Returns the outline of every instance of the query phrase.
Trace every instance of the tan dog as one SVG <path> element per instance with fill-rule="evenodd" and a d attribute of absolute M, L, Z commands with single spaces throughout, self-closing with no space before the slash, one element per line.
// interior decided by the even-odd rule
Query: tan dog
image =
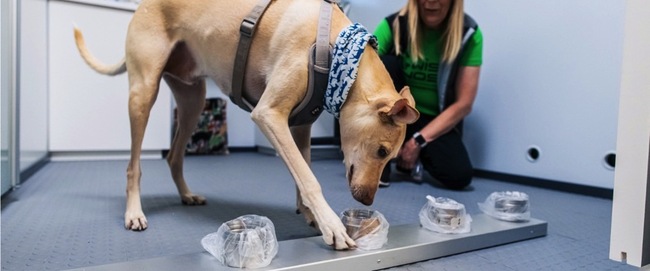
<path fill-rule="evenodd" d="M 113 75 L 128 71 L 130 93 L 129 100 L 129 113 L 131 125 L 131 156 L 127 171 L 127 200 L 125 216 L 125 227 L 132 230 L 145 230 L 148 224 L 141 207 L 140 192 L 141 167 L 140 162 L 141 146 L 150 111 L 156 99 L 161 77 L 169 84 L 177 103 L 179 122 L 167 160 L 175 183 L 183 203 L 193 205 L 205 203 L 205 198 L 191 192 L 183 176 L 184 147 L 203 107 L 206 90 L 204 78 L 209 77 L 228 95 L 230 91 L 233 66 L 242 18 L 256 5 L 257 0 L 144 0 L 136 11 L 128 28 L 125 60 L 113 66 L 102 65 L 87 50 L 80 32 L 75 28 L 77 47 L 87 64 L 102 74 Z M 314 43 L 321 0 L 274 0 L 260 21 L 250 51 L 244 86 L 251 94 L 248 98 L 258 103 L 250 115 L 285 162 L 297 185 L 297 205 L 309 223 L 316 223 L 326 243 L 340 250 L 355 247 L 355 242 L 346 234 L 346 230 L 339 218 L 325 200 L 318 182 L 310 168 L 310 126 L 287 127 L 290 111 L 305 97 L 308 78 L 308 49 Z M 408 89 L 397 93 L 389 76 L 375 51 L 368 47 L 360 62 L 358 76 L 340 112 L 341 141 L 349 185 L 354 198 L 367 205 L 372 205 L 382 170 L 391 157 L 395 157 L 405 134 L 405 125 L 416 120 L 420 114 L 414 109 L 414 101 Z M 352 22 L 334 6 L 329 44 L 334 44 L 340 31 Z"/>

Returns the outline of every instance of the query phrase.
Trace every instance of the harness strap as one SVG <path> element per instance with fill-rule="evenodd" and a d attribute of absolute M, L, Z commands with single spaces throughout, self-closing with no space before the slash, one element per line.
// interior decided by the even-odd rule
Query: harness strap
<path fill-rule="evenodd" d="M 272 0 L 259 0 L 258 4 L 253 9 L 243 20 L 240 27 L 240 38 L 236 54 L 234 65 L 232 81 L 232 88 L 230 96 L 231 101 L 237 105 L 252 112 L 253 106 L 242 98 L 243 85 L 246 68 L 247 60 L 253 37 L 257 26 L 257 22 L 268 7 L 271 1 Z"/>
<path fill-rule="evenodd" d="M 327 1 L 323 1 L 321 4 L 320 14 L 318 28 L 316 42 L 316 57 L 315 66 L 318 68 L 325 68 L 325 73 L 329 72 L 329 61 L 331 53 L 329 39 L 331 20 L 332 9 L 331 2 Z"/>
<path fill-rule="evenodd" d="M 324 0 L 321 5 L 319 21 L 316 42 L 310 49 L 308 88 L 304 98 L 292 111 L 289 117 L 289 125 L 294 126 L 311 124 L 319 117 L 323 110 L 324 98 L 328 83 L 329 71 L 331 60 L 331 48 L 329 42 L 329 37 L 331 25 L 332 4 L 332 0 Z M 272 0 L 260 0 L 250 13 L 244 19 L 240 27 L 240 40 L 237 49 L 233 71 L 232 84 L 232 89 L 230 95 L 231 101 L 240 107 L 250 112 L 254 109 L 254 105 L 245 100 L 242 95 L 243 91 L 244 77 L 246 69 L 247 59 L 252 41 L 258 21 L 269 5 Z"/>
<path fill-rule="evenodd" d="M 321 5 L 316 42 L 310 49 L 308 88 L 306 94 L 303 100 L 297 107 L 293 109 L 289 119 L 289 125 L 294 126 L 311 124 L 319 117 L 323 110 L 324 99 L 323 98 L 327 89 L 331 59 L 331 49 L 329 41 L 329 37 L 331 25 L 332 6 L 330 1 L 323 1 Z"/>

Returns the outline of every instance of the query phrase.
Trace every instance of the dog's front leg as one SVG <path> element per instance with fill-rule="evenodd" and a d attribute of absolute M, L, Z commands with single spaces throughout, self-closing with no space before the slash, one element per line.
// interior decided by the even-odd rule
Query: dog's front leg
<path fill-rule="evenodd" d="M 356 243 L 347 235 L 346 230 L 340 219 L 326 201 L 322 193 L 321 187 L 306 160 L 302 157 L 301 152 L 293 139 L 289 128 L 287 124 L 288 117 L 286 113 L 281 113 L 274 109 L 265 105 L 261 102 L 252 112 L 252 117 L 255 122 L 269 140 L 286 164 L 295 181 L 303 203 L 311 211 L 326 244 L 333 246 L 336 250 L 342 250 L 356 247 Z M 298 141 L 304 141 L 304 138 L 299 138 Z"/>
<path fill-rule="evenodd" d="M 298 126 L 290 128 L 291 133 L 296 145 L 300 151 L 303 158 L 309 166 L 311 163 L 311 125 L 304 126 Z M 318 228 L 318 226 L 316 222 L 313 214 L 310 209 L 305 206 L 302 200 L 300 189 L 296 185 L 296 198 L 297 214 L 303 214 L 308 224 L 313 227 Z"/>

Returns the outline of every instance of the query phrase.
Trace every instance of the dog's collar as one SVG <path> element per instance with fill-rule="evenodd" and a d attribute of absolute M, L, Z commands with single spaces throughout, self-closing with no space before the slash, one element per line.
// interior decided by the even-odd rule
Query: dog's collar
<path fill-rule="evenodd" d="M 377 45 L 376 37 L 368 32 L 365 27 L 358 23 L 355 23 L 343 29 L 338 35 L 332 56 L 332 63 L 330 68 L 328 84 L 324 99 L 325 103 L 324 108 L 338 119 L 340 110 L 347 97 L 349 91 L 357 76 L 359 62 L 368 42 L 375 50 Z"/>

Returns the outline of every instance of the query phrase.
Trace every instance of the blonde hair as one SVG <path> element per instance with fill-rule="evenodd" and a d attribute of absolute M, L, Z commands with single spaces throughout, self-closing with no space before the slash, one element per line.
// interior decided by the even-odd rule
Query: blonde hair
<path fill-rule="evenodd" d="M 399 55 L 403 53 L 400 42 L 400 34 L 399 17 L 407 15 L 407 22 L 410 35 L 408 43 L 412 61 L 416 63 L 424 58 L 422 40 L 423 25 L 420 20 L 418 6 L 418 0 L 409 0 L 405 6 L 401 9 L 392 24 L 393 32 L 393 41 L 396 54 Z M 446 18 L 443 23 L 444 30 L 443 37 L 443 47 L 442 62 L 450 62 L 455 59 L 459 52 L 461 46 L 462 32 L 464 17 L 464 13 L 463 0 L 450 0 L 452 5 Z"/>

